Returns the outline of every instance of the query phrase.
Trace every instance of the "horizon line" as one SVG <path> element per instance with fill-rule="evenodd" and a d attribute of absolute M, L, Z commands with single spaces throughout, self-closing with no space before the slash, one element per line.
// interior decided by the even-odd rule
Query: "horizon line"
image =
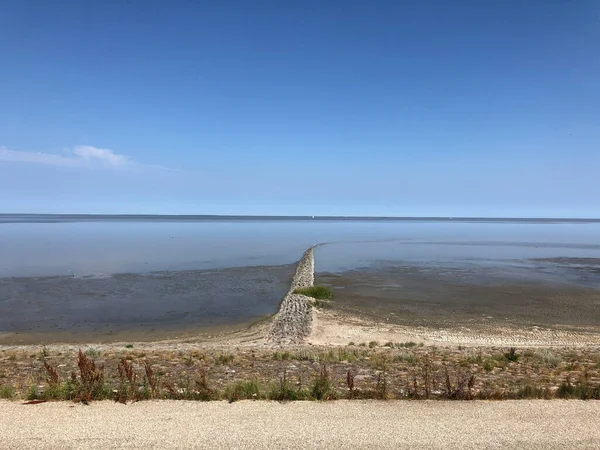
<path fill-rule="evenodd" d="M 422 220 L 445 221 L 497 221 L 501 222 L 520 221 L 531 221 L 585 223 L 600 222 L 600 218 L 533 217 L 495 217 L 473 216 L 370 216 L 348 215 L 279 215 L 217 214 L 106 214 L 74 213 L 0 213 L 0 223 L 9 222 L 13 223 L 34 221 L 36 219 L 41 222 L 56 221 L 98 220 L 96 221 L 109 220 L 115 221 L 122 220 L 146 220 L 150 219 L 170 221 L 183 220 L 279 220 L 335 220 L 358 221 L 362 220 L 381 221 L 418 221 Z"/>

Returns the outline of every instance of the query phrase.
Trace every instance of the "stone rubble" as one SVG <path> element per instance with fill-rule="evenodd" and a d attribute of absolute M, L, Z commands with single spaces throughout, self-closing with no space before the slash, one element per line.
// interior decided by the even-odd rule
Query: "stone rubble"
<path fill-rule="evenodd" d="M 281 302 L 280 308 L 273 321 L 271 329 L 267 341 L 283 345 L 301 343 L 311 334 L 313 318 L 312 315 L 312 305 L 313 299 L 307 296 L 293 293 L 296 289 L 310 287 L 314 285 L 314 246 L 307 250 L 299 261 L 289 290 Z"/>

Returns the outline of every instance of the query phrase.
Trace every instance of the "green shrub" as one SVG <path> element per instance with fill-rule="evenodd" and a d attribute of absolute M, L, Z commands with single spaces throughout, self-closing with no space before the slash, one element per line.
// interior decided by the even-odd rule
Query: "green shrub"
<path fill-rule="evenodd" d="M 329 288 L 325 286 L 318 285 L 310 287 L 294 289 L 294 293 L 303 295 L 317 299 L 331 299 L 333 296 L 332 292 Z"/>
<path fill-rule="evenodd" d="M 88 347 L 84 352 L 85 355 L 92 358 L 100 356 L 100 351 L 96 348 L 92 347 Z"/>
<path fill-rule="evenodd" d="M 284 351 L 276 351 L 273 355 L 273 359 L 277 361 L 289 360 L 293 357 L 292 353 L 286 350 Z"/>
<path fill-rule="evenodd" d="M 515 395 L 515 398 L 520 399 L 548 399 L 552 398 L 552 392 L 545 387 L 538 387 L 528 384 L 518 389 Z"/>
<path fill-rule="evenodd" d="M 39 391 L 38 390 L 37 386 L 33 385 L 28 389 L 28 391 L 26 396 L 26 400 L 31 401 L 40 399 Z"/>
<path fill-rule="evenodd" d="M 287 374 L 285 370 L 278 383 L 272 384 L 267 394 L 267 398 L 270 400 L 279 401 L 291 401 L 304 400 L 308 398 L 307 394 L 301 389 L 293 387 L 287 378 Z"/>
<path fill-rule="evenodd" d="M 0 398 L 3 399 L 11 399 L 15 396 L 15 392 L 13 387 L 9 385 L 3 385 L 5 386 L 0 386 Z"/>
<path fill-rule="evenodd" d="M 223 365 L 227 364 L 231 362 L 236 358 L 233 354 L 219 354 L 217 357 L 215 362 L 218 364 L 222 364 Z"/>
<path fill-rule="evenodd" d="M 329 374 L 325 365 L 323 365 L 320 371 L 317 375 L 313 381 L 311 388 L 311 395 L 313 399 L 320 400 L 334 400 L 336 396 L 334 388 L 330 378 Z"/>
<path fill-rule="evenodd" d="M 505 358 L 509 361 L 514 362 L 518 361 L 520 355 L 517 354 L 516 349 L 515 347 L 511 347 L 508 352 L 504 354 Z"/>
<path fill-rule="evenodd" d="M 258 382 L 254 380 L 250 380 L 246 381 L 239 381 L 232 385 L 226 387 L 225 392 L 225 398 L 231 402 L 240 400 L 251 399 L 257 399 L 261 398 L 260 389 Z"/>
<path fill-rule="evenodd" d="M 73 384 L 71 381 L 67 381 L 59 384 L 50 384 L 45 388 L 40 397 L 45 400 L 68 400 L 72 398 L 74 390 Z"/>

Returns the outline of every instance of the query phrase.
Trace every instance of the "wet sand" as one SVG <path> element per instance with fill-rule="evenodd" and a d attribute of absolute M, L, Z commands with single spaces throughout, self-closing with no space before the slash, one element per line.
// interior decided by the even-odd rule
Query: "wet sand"
<path fill-rule="evenodd" d="M 518 280 L 481 280 L 477 282 L 466 280 L 456 271 L 442 268 L 394 267 L 389 266 L 335 273 L 317 273 L 315 282 L 331 286 L 335 293 L 334 298 L 327 306 L 334 311 L 375 321 L 415 327 L 482 329 L 492 327 L 543 327 L 578 330 L 600 328 L 600 289 L 563 283 L 537 283 Z"/>
<path fill-rule="evenodd" d="M 458 342 L 506 342 L 506 336 L 516 343 L 536 345 L 554 342 L 572 343 L 596 342 L 600 334 L 600 292 L 596 275 L 600 262 L 597 258 L 547 258 L 539 261 L 542 278 L 532 271 L 531 260 L 522 265 L 503 262 L 448 267 L 438 264 L 425 265 L 378 262 L 366 268 L 333 273 L 317 272 L 315 282 L 331 286 L 334 291 L 334 299 L 325 303 L 325 309 L 317 320 L 317 332 L 311 334 L 307 326 L 319 313 L 306 310 L 306 320 L 299 319 L 297 302 L 292 302 L 292 317 L 285 316 L 277 330 L 302 329 L 301 338 L 319 344 L 344 344 L 363 335 L 387 339 L 387 331 L 381 328 L 396 324 L 395 338 Z M 167 340 L 264 344 L 273 333 L 270 321 L 261 321 L 275 313 L 290 289 L 296 266 L 292 265 L 245 267 L 228 269 L 119 274 L 103 278 L 44 277 L 0 278 L 0 345 L 67 343 L 155 342 Z M 543 336 L 538 335 L 539 327 L 547 330 Z M 261 325 L 244 330 L 259 320 Z M 289 338 L 286 330 L 278 339 Z"/>
<path fill-rule="evenodd" d="M 296 265 L 249 267 L 215 270 L 167 272 L 157 272 L 146 274 L 121 274 L 103 278 L 36 277 L 0 279 L 0 344 L 68 342 L 100 342 L 157 340 L 194 334 L 238 329 L 274 313 L 289 287 Z"/>

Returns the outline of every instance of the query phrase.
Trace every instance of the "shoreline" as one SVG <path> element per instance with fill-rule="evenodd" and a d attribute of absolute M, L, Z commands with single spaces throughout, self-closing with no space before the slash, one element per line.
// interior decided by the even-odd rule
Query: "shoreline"
<path fill-rule="evenodd" d="M 149 331 L 141 340 L 139 331 L 117 333 L 104 341 L 100 338 L 87 339 L 84 335 L 73 334 L 64 342 L 43 338 L 51 333 L 18 333 L 24 342 L 15 342 L 15 333 L 0 333 L 0 349 L 32 349 L 44 346 L 69 349 L 79 346 L 91 346 L 108 349 L 121 347 L 126 343 L 133 343 L 147 349 L 163 349 L 168 345 L 183 349 L 189 346 L 199 346 L 208 348 L 289 346 L 294 345 L 336 346 L 346 345 L 352 341 L 414 341 L 428 345 L 450 346 L 457 345 L 476 347 L 481 346 L 553 347 L 570 346 L 581 348 L 600 345 L 600 327 L 590 326 L 535 326 L 522 323 L 510 323 L 475 321 L 470 323 L 458 322 L 449 326 L 437 326 L 433 323 L 414 325 L 407 319 L 402 322 L 391 320 L 384 310 L 374 314 L 340 305 L 330 301 L 324 302 L 325 307 L 320 309 L 313 307 L 313 298 L 293 293 L 295 289 L 313 286 L 316 279 L 328 281 L 331 274 L 315 273 L 314 249 L 320 244 L 308 248 L 297 263 L 288 289 L 280 303 L 277 312 L 241 324 L 219 325 L 198 330 L 191 327 L 169 332 Z"/>

